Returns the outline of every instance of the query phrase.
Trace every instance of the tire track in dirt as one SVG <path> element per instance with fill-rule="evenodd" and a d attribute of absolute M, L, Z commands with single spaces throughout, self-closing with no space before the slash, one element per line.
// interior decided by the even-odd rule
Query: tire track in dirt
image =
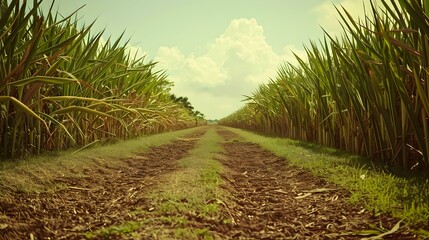
<path fill-rule="evenodd" d="M 0 239 L 30 239 L 31 235 L 38 239 L 84 239 L 83 233 L 104 227 L 119 224 L 133 219 L 132 212 L 142 207 L 149 206 L 147 202 L 147 193 L 159 186 L 163 175 L 173 172 L 178 168 L 177 161 L 187 156 L 195 146 L 197 139 L 205 133 L 207 129 L 203 128 L 191 134 L 167 144 L 151 148 L 144 153 L 136 154 L 134 158 L 123 159 L 124 167 L 113 168 L 106 165 L 86 173 L 84 178 L 70 178 L 60 177 L 56 181 L 66 184 L 67 188 L 51 193 L 30 194 L 18 193 L 11 194 L 9 197 L 0 199 L 1 222 L 7 225 L 6 229 L 0 229 Z"/>
<path fill-rule="evenodd" d="M 226 130 L 218 130 L 219 134 L 226 140 L 223 145 L 225 156 L 220 160 L 226 169 L 222 176 L 226 183 L 223 188 L 232 195 L 227 211 L 232 213 L 236 225 L 228 227 L 221 224 L 216 231 L 224 233 L 234 239 L 360 239 L 364 236 L 348 235 L 340 235 L 344 233 L 356 232 L 370 229 L 369 224 L 378 225 L 382 223 L 385 228 L 390 229 L 399 221 L 384 215 L 377 217 L 366 211 L 362 211 L 362 207 L 347 202 L 350 193 L 336 185 L 330 183 L 319 177 L 314 176 L 305 170 L 288 165 L 286 160 L 278 157 L 254 143 L 244 142 L 236 134 Z M 382 239 L 415 239 L 410 233 L 398 231 L 394 234 L 387 236 Z"/>

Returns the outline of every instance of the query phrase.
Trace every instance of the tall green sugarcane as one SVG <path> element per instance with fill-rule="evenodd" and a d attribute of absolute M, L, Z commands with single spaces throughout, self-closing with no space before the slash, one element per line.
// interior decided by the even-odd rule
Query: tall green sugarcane
<path fill-rule="evenodd" d="M 404 168 L 429 167 L 429 131 L 428 127 L 429 93 L 428 79 L 429 49 L 429 21 L 428 17 L 429 1 L 411 0 L 383 1 L 379 9 L 371 2 L 371 9 L 364 19 L 354 19 L 345 8 L 337 8 L 344 31 L 338 40 L 326 33 L 324 39 L 317 44 L 311 42 L 310 47 L 306 47 L 308 62 L 298 58 L 298 65 L 285 64 L 280 67 L 276 79 L 262 86 L 251 96 L 247 98 L 248 103 L 245 108 L 222 120 L 221 123 L 249 128 L 344 149 L 354 153 L 362 154 L 390 165 L 402 166 Z"/>
<path fill-rule="evenodd" d="M 102 42 L 102 32 L 92 35 L 90 31 L 92 25 L 79 27 L 74 14 L 61 18 L 50 10 L 45 14 L 39 11 L 40 1 L 34 1 L 31 7 L 24 1 L 13 0 L 9 2 L 2 0 L 0 7 L 0 158 L 11 158 L 37 153 L 42 151 L 90 145 L 94 143 L 111 139 L 125 139 L 145 134 L 191 126 L 195 124 L 195 117 L 178 104 L 170 99 L 170 89 L 172 84 L 162 72 L 153 71 L 156 64 L 132 57 L 127 49 L 127 42 L 123 43 L 121 35 L 117 40 Z"/>

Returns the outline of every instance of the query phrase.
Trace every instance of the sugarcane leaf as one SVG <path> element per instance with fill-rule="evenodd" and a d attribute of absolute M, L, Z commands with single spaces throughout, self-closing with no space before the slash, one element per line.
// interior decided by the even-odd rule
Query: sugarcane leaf
<path fill-rule="evenodd" d="M 398 231 L 400 227 L 400 223 L 403 221 L 401 220 L 399 221 L 398 221 L 392 229 L 384 233 L 379 234 L 379 235 L 367 238 L 362 238 L 365 240 L 370 240 L 383 239 L 384 236 L 385 238 L 385 236 L 393 234 Z"/>
<path fill-rule="evenodd" d="M 3 102 L 10 101 L 17 107 L 21 110 L 28 115 L 33 117 L 37 119 L 46 124 L 46 122 L 38 115 L 28 107 L 20 101 L 14 97 L 10 96 L 0 96 L 0 102 Z"/>
<path fill-rule="evenodd" d="M 111 115 L 92 109 L 86 107 L 76 106 L 68 106 L 70 107 L 66 107 L 59 110 L 57 110 L 51 113 L 51 115 L 60 114 L 64 114 L 72 112 L 78 112 L 76 111 L 83 112 L 90 114 L 95 115 L 112 118 L 118 120 L 120 120 L 119 119 Z"/>
<path fill-rule="evenodd" d="M 57 125 L 61 127 L 61 128 L 66 134 L 73 143 L 77 143 L 76 142 L 72 135 L 68 130 L 63 124 L 53 117 L 45 113 L 40 113 L 41 115 L 45 117 L 49 120 L 53 122 Z"/>
<path fill-rule="evenodd" d="M 12 86 L 21 87 L 29 84 L 36 83 L 41 83 L 58 84 L 62 84 L 79 83 L 78 81 L 74 79 L 57 77 L 43 76 L 34 76 L 36 77 L 32 77 L 23 79 L 8 83 L 8 85 Z"/>

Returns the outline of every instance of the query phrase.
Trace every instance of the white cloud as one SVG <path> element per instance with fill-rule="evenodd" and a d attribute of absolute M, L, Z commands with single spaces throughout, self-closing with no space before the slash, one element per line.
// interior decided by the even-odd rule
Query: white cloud
<path fill-rule="evenodd" d="M 163 66 L 168 67 L 172 70 L 173 69 L 181 69 L 184 63 L 185 57 L 177 47 L 160 47 L 157 54 L 156 59 L 156 60 L 160 62 L 158 63 Z"/>
<path fill-rule="evenodd" d="M 192 84 L 197 87 L 203 85 L 207 87 L 211 87 L 224 84 L 227 78 L 227 74 L 223 70 L 213 59 L 207 56 L 198 56 L 196 57 L 192 55 L 186 56 L 176 47 L 161 47 L 158 51 L 156 59 L 159 63 L 160 68 L 167 69 L 169 74 L 176 84 L 176 85 L 183 84 Z"/>
<path fill-rule="evenodd" d="M 255 19 L 248 19 L 243 18 L 232 20 L 225 32 L 208 44 L 207 51 L 197 55 L 193 54 L 186 55 L 182 53 L 178 47 L 160 47 L 155 60 L 159 62 L 159 67 L 167 70 L 169 77 L 175 84 L 172 91 L 179 96 L 187 96 L 194 107 L 205 114 L 209 118 L 223 118 L 242 106 L 243 95 L 249 95 L 262 83 L 268 82 L 269 78 L 275 78 L 278 67 L 285 61 L 297 63 L 291 51 L 302 57 L 306 57 L 304 51 L 292 45 L 285 45 L 283 53 L 276 53 L 266 41 L 263 28 Z"/>

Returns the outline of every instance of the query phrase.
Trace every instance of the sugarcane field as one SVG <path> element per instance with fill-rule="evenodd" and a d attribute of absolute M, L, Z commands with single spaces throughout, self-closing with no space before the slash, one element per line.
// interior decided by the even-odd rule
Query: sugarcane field
<path fill-rule="evenodd" d="M 258 239 L 429 239 L 429 0 L 327 0 L 219 1 L 55 0 L 0 0 L 0 239 Z"/>

